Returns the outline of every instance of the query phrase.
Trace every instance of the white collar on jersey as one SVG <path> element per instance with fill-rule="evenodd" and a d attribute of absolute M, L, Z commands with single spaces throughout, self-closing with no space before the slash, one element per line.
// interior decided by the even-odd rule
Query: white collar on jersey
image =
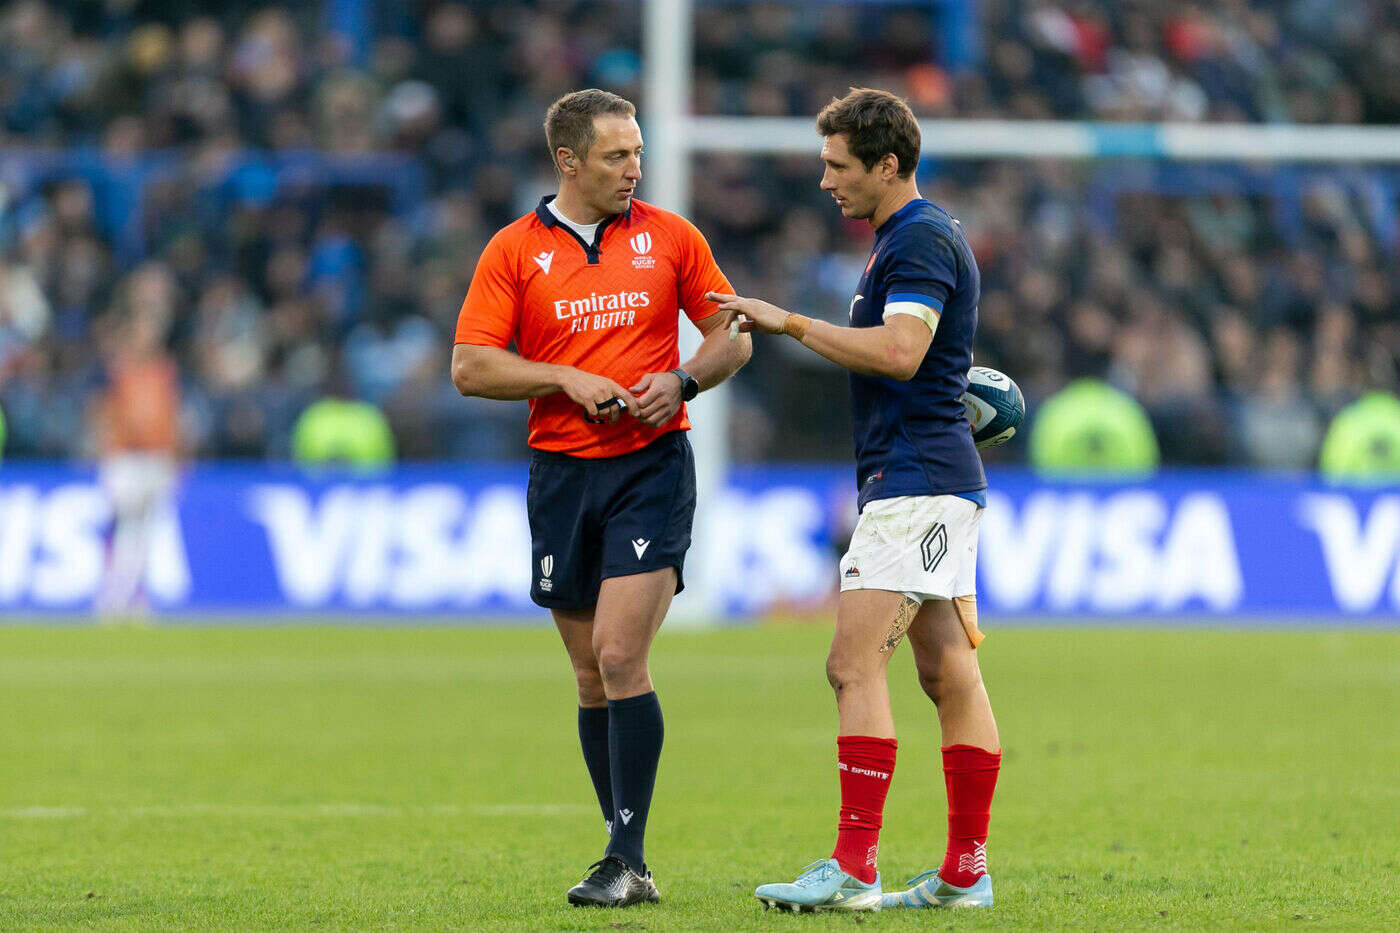
<path fill-rule="evenodd" d="M 555 200 L 550 200 L 545 207 L 563 224 L 572 230 L 586 243 L 592 244 L 600 221 L 592 224 L 581 224 L 573 221 L 564 215 L 557 206 Z"/>

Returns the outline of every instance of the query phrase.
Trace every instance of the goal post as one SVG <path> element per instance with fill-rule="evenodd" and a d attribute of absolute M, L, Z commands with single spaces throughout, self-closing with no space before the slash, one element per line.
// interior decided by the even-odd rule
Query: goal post
<path fill-rule="evenodd" d="M 690 119 L 691 69 L 693 42 L 693 0 L 650 0 L 644 3 L 644 97 L 639 121 L 644 129 L 645 156 L 642 187 L 648 201 L 688 217 L 690 208 L 690 153 L 686 121 Z M 722 491 L 730 460 L 728 447 L 729 385 L 723 383 L 703 393 L 688 404 L 697 475 L 697 505 L 692 547 L 688 560 L 686 591 L 678 598 L 670 615 L 674 622 L 695 625 L 714 624 L 723 609 L 714 575 L 718 569 L 710 558 L 716 533 L 713 509 L 707 507 Z M 682 313 L 679 325 L 681 360 L 691 357 L 700 344 L 699 334 Z"/>
<path fill-rule="evenodd" d="M 968 120 L 919 118 L 923 157 L 974 159 L 1046 159 L 1155 158 L 1182 161 L 1373 163 L 1400 163 L 1400 127 L 1335 125 L 1205 124 L 1190 123 L 1128 124 L 1041 120 Z M 681 122 L 683 133 L 679 148 L 687 156 L 699 152 L 734 152 L 758 154 L 811 153 L 815 161 L 820 147 L 813 116 L 784 118 L 690 116 Z"/>

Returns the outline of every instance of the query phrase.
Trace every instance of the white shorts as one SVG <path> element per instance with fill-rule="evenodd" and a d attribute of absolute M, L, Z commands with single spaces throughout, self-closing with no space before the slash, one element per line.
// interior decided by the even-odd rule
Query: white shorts
<path fill-rule="evenodd" d="M 170 455 L 157 452 L 132 451 L 113 454 L 103 459 L 99 467 L 99 481 L 106 492 L 114 512 L 121 516 L 141 515 L 149 512 L 168 500 L 176 487 L 177 473 L 174 459 Z"/>
<path fill-rule="evenodd" d="M 968 499 L 953 495 L 907 496 L 870 501 L 861 514 L 847 552 L 840 564 L 840 591 L 869 589 L 900 592 L 918 600 L 947 599 L 976 594 L 976 558 L 981 507 Z"/>

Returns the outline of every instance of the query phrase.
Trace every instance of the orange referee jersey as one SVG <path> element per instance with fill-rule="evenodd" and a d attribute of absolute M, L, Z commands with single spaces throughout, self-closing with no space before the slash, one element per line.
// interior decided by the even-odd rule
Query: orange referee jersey
<path fill-rule="evenodd" d="M 548 209 L 549 196 L 532 212 L 499 231 L 482 253 L 458 318 L 455 343 L 506 348 L 513 342 L 524 359 L 566 365 L 607 377 L 628 389 L 645 373 L 670 371 L 679 365 L 678 312 L 682 309 L 693 322 L 715 313 L 717 307 L 703 299 L 706 291 L 733 292 L 700 232 L 681 216 L 634 199 L 628 212 L 602 220 L 592 243 L 586 243 Z M 684 405 L 667 425 L 652 429 L 626 414 L 615 425 L 586 423 L 582 408 L 561 392 L 530 400 L 529 445 L 534 448 L 588 458 L 611 457 L 640 449 L 665 432 L 690 429 Z"/>
<path fill-rule="evenodd" d="M 164 352 L 148 355 L 121 358 L 112 365 L 110 383 L 102 402 L 104 453 L 157 452 L 174 455 L 178 452 L 180 396 L 178 367 Z"/>

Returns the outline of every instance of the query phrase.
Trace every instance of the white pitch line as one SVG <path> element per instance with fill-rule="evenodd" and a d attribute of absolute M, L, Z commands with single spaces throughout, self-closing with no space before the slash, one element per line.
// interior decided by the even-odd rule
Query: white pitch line
<path fill-rule="evenodd" d="M 499 804 L 497 805 L 472 805 L 469 810 L 475 815 L 488 816 L 559 816 L 591 811 L 592 807 L 580 804 Z"/>
<path fill-rule="evenodd" d="M 83 817 L 88 814 L 88 808 L 77 806 L 31 806 L 28 807 L 0 810 L 0 818 L 17 819 L 67 819 Z"/>
<path fill-rule="evenodd" d="M 154 818 L 199 815 L 246 817 L 295 818 L 422 817 L 447 817 L 464 815 L 492 817 L 557 817 L 586 812 L 592 808 L 581 804 L 436 804 L 401 806 L 355 803 L 280 804 L 235 804 L 190 803 L 171 805 L 148 805 L 121 807 L 39 806 L 0 809 L 0 819 L 29 820 L 81 819 L 91 816 L 116 816 L 136 818 Z"/>

